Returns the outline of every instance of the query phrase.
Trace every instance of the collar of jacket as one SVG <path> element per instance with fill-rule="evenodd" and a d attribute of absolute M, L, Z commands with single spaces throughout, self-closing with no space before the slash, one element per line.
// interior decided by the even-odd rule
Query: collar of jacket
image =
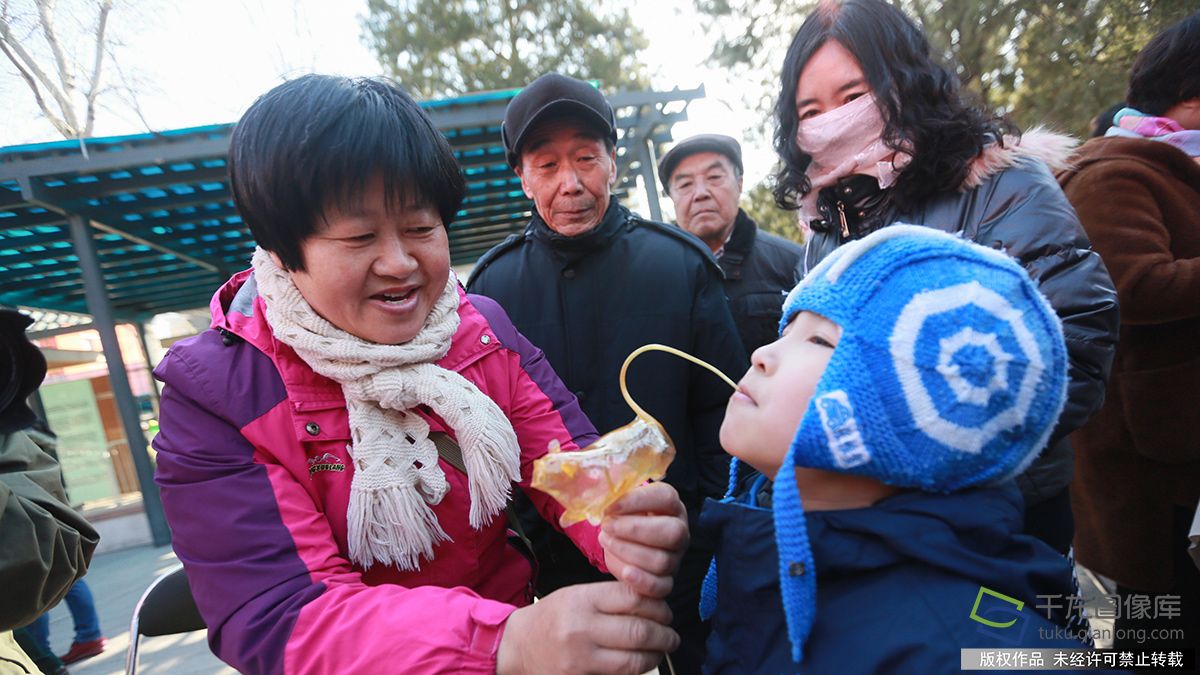
<path fill-rule="evenodd" d="M 724 247 L 718 263 L 725 275 L 726 280 L 734 281 L 742 279 L 742 267 L 757 238 L 758 226 L 748 215 L 744 210 L 739 208 L 731 235 Z"/>
<path fill-rule="evenodd" d="M 608 246 L 624 228 L 630 217 L 630 211 L 618 203 L 617 196 L 610 196 L 609 204 L 604 216 L 599 224 L 591 230 L 581 235 L 569 237 L 557 233 L 548 226 L 535 210 L 526 234 L 544 243 L 555 250 L 568 255 L 579 255 L 588 253 Z"/>
<path fill-rule="evenodd" d="M 1140 138 L 1118 137 L 1103 137 L 1090 140 L 1081 147 L 1073 158 L 1073 165 L 1059 174 L 1060 182 L 1070 177 L 1080 170 L 1092 164 L 1114 160 L 1121 160 L 1137 162 L 1159 172 L 1164 172 L 1192 186 L 1196 191 L 1200 193 L 1200 164 L 1181 150 L 1169 144 Z"/>

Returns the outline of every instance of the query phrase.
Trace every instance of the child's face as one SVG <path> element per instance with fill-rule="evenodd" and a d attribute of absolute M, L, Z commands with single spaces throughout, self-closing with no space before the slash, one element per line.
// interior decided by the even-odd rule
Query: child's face
<path fill-rule="evenodd" d="M 792 442 L 808 404 L 841 336 L 841 327 L 819 315 L 805 311 L 798 314 L 786 328 L 779 340 L 755 350 L 751 358 L 751 368 L 741 380 L 737 392 L 731 397 L 720 433 L 721 444 L 726 451 L 773 479 Z"/>

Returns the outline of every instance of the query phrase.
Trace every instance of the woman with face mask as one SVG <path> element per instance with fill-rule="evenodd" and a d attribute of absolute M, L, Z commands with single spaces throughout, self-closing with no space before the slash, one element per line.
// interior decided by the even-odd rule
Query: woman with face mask
<path fill-rule="evenodd" d="M 934 227 L 1009 253 L 1026 268 L 1063 322 L 1070 359 L 1069 398 L 1045 451 L 1018 480 L 1026 500 L 1026 529 L 1064 553 L 1070 546 L 1073 526 L 1067 489 L 1071 479 L 1072 453 L 1067 437 L 1100 407 L 1117 333 L 1117 303 L 1112 281 L 1050 171 L 1062 167 L 1075 141 L 1037 128 L 1021 135 L 1008 121 L 972 107 L 964 100 L 953 72 L 933 59 L 923 30 L 899 9 L 883 0 L 833 0 L 820 3 L 794 36 L 785 60 L 775 112 L 777 124 L 774 143 L 781 160 L 774 197 L 781 207 L 799 211 L 800 225 L 809 234 L 799 273 L 803 275 L 837 247 L 897 221 Z"/>

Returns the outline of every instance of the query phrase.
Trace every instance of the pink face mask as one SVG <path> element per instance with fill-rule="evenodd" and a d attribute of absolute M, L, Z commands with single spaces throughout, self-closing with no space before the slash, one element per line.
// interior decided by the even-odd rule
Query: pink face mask
<path fill-rule="evenodd" d="M 799 147 L 813 158 L 813 164 L 820 169 L 834 168 L 867 149 L 879 141 L 884 129 L 884 120 L 872 95 L 865 94 L 839 107 L 799 122 L 796 137 Z"/>
<path fill-rule="evenodd" d="M 882 139 L 885 123 L 873 95 L 867 94 L 832 110 L 799 122 L 796 137 L 798 147 L 813 158 L 807 171 L 812 187 L 800 205 L 805 218 L 817 218 L 815 207 L 817 193 L 840 179 L 853 174 L 864 174 L 874 176 L 882 188 L 891 187 L 900 171 L 912 160 L 908 154 L 897 152 L 886 145 Z"/>

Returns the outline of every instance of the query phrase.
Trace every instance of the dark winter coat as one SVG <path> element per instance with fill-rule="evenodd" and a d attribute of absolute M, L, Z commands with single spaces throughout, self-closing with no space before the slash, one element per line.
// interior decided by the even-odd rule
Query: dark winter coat
<path fill-rule="evenodd" d="M 889 497 L 868 508 L 805 513 L 817 580 L 815 620 L 800 666 L 793 664 L 780 592 L 779 567 L 772 510 L 757 505 L 749 493 L 737 499 L 707 502 L 700 519 L 702 532 L 718 538 L 717 595 L 705 673 L 785 673 L 958 673 L 961 648 L 1085 647 L 1066 630 L 1066 597 L 1077 595 L 1068 560 L 1037 539 L 1021 534 L 1023 505 L 1018 489 L 1011 484 L 1000 488 L 973 489 L 949 495 L 909 492 Z M 970 619 L 982 586 L 1025 603 L 1021 610 L 990 595 L 981 598 L 975 614 L 998 623 L 1017 622 L 1008 628 L 994 628 Z M 1049 603 L 1037 595 L 1056 596 Z"/>
<path fill-rule="evenodd" d="M 1072 141 L 1064 137 L 1034 130 L 1025 134 L 1019 143 L 992 144 L 974 161 L 962 189 L 934 196 L 919 207 L 902 213 L 886 205 L 872 204 L 863 209 L 867 219 L 858 219 L 859 210 L 853 202 L 845 204 L 849 237 L 843 236 L 839 221 L 814 229 L 806 248 L 800 276 L 848 239 L 858 239 L 881 226 L 899 221 L 954 232 L 983 245 L 1004 250 L 1024 266 L 1061 319 L 1070 361 L 1068 399 L 1048 446 L 1018 481 L 1028 505 L 1036 504 L 1061 492 L 1071 481 L 1074 457 L 1067 437 L 1100 409 L 1119 331 L 1117 295 L 1101 257 L 1093 250 L 1074 210 L 1047 167 L 1063 167 Z M 823 191 L 821 198 L 826 204 L 841 201 L 837 191 L 858 192 L 862 187 L 845 180 Z"/>
<path fill-rule="evenodd" d="M 796 268 L 803 254 L 803 248 L 798 244 L 760 230 L 757 224 L 740 208 L 733 229 L 718 262 L 725 276 L 724 286 L 733 316 L 747 353 L 751 353 L 756 349 L 777 339 L 783 299 L 797 281 Z"/>
<path fill-rule="evenodd" d="M 697 238 L 674 227 L 642 219 L 612 199 L 603 221 L 592 232 L 569 238 L 554 233 L 536 213 L 524 233 L 510 238 L 480 258 L 468 282 L 468 291 L 496 299 L 508 313 L 519 330 L 542 351 L 600 433 L 606 433 L 633 420 L 634 414 L 622 398 L 618 385 L 619 367 L 631 351 L 647 343 L 659 343 L 682 349 L 716 366 L 736 381 L 749 365 L 724 297 L 721 273 L 707 248 Z M 679 452 L 666 477 L 688 505 L 698 508 L 705 496 L 723 495 L 728 473 L 728 456 L 721 450 L 717 435 L 731 391 L 728 386 L 706 371 L 668 354 L 653 353 L 640 357 L 630 368 L 627 385 L 634 400 L 662 423 Z"/>
<path fill-rule="evenodd" d="M 1161 142 L 1132 138 L 1098 138 L 1087 143 L 1074 159 L 1074 168 L 1058 176 L 1086 231 L 1112 274 L 1121 304 L 1120 340 L 1104 407 L 1073 436 L 1079 452 L 1072 496 L 1077 523 L 1076 552 L 1080 562 L 1126 586 L 1140 590 L 1166 592 L 1176 575 L 1170 551 L 1187 543 L 1171 539 L 1172 509 L 1179 507 L 1192 511 L 1200 498 L 1200 428 L 1197 424 L 1196 394 L 1200 389 L 1200 165 L 1177 148 Z"/>
<path fill-rule="evenodd" d="M 547 359 L 601 434 L 633 421 L 634 414 L 621 397 L 617 378 L 623 360 L 635 349 L 651 342 L 677 347 L 711 363 L 736 380 L 745 372 L 748 362 L 724 296 L 721 274 L 708 248 L 697 238 L 675 227 L 645 220 L 629 212 L 613 198 L 601 223 L 588 233 L 570 239 L 554 233 L 536 213 L 523 233 L 511 237 L 481 257 L 468 283 L 469 291 L 496 299 L 506 310 L 519 330 L 544 351 Z M 693 523 L 705 496 L 722 496 L 727 481 L 728 457 L 719 446 L 718 433 L 731 390 L 710 373 L 674 356 L 653 352 L 640 357 L 630 368 L 626 379 L 633 399 L 661 422 L 678 450 L 665 479 L 678 490 Z M 520 510 L 542 565 L 539 593 L 569 584 L 596 580 L 597 576 L 565 540 L 533 518 L 528 507 Z M 699 578 L 692 580 L 698 593 Z"/>

